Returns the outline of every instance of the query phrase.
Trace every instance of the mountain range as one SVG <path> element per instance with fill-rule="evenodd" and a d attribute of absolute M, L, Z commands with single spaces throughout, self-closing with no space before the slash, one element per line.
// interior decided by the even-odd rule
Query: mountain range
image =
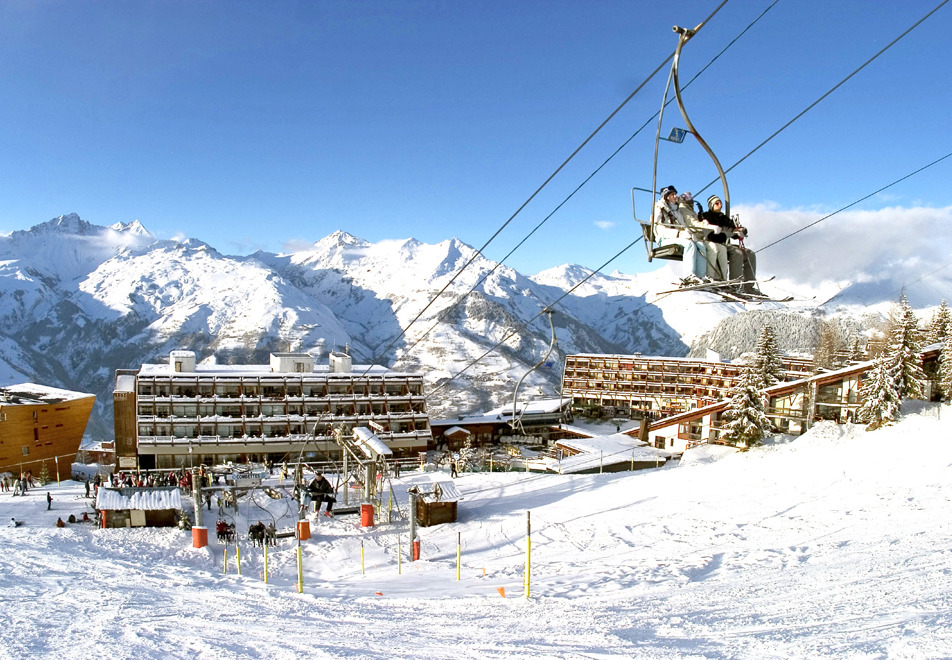
<path fill-rule="evenodd" d="M 810 303 L 764 303 L 752 311 L 697 291 L 668 294 L 675 277 L 670 266 L 637 275 L 595 273 L 578 265 L 565 265 L 528 276 L 490 260 L 456 238 L 430 245 L 411 239 L 370 242 L 338 230 L 304 250 L 283 254 L 260 252 L 245 256 L 227 256 L 200 240 L 159 240 L 137 221 L 100 227 L 71 214 L 0 237 L 0 386 L 29 381 L 94 393 L 98 400 L 86 434 L 94 439 L 112 437 L 112 394 L 115 370 L 168 360 L 170 349 L 190 349 L 205 363 L 266 363 L 271 351 L 307 351 L 320 358 L 332 350 L 348 350 L 357 364 L 374 363 L 425 374 L 431 413 L 435 418 L 488 409 L 512 400 L 514 386 L 547 352 L 552 337 L 545 310 L 550 310 L 557 341 L 551 356 L 525 379 L 519 397 L 557 396 L 561 375 L 561 357 L 569 353 L 637 353 L 672 356 L 703 355 L 712 345 L 729 358 L 750 350 L 764 322 L 797 330 L 777 333 L 783 350 L 807 353 L 815 343 L 822 313 Z M 717 330 L 732 325 L 745 332 Z"/>

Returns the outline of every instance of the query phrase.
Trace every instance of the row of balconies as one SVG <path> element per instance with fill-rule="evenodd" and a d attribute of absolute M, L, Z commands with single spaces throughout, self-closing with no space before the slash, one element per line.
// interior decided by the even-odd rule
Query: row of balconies
<path fill-rule="evenodd" d="M 370 401 L 384 402 L 425 400 L 424 395 L 407 393 L 399 394 L 350 394 L 278 396 L 274 397 L 241 395 L 237 394 L 229 395 L 172 395 L 168 393 L 150 394 L 139 393 L 136 398 L 140 401 L 147 402 L 193 401 L 211 404 L 218 402 L 244 402 L 283 401 L 295 403 L 337 402 Z"/>
<path fill-rule="evenodd" d="M 288 444 L 321 442 L 336 443 L 335 437 L 331 435 L 324 435 L 312 436 L 308 434 L 297 434 L 293 435 L 273 437 L 269 436 L 240 436 L 234 437 L 214 435 L 206 435 L 187 437 L 178 437 L 167 435 L 139 435 L 138 440 L 139 446 L 171 446 L 192 447 L 200 450 L 202 446 L 219 445 Z M 432 434 L 428 429 L 407 432 L 387 434 L 379 437 L 384 443 L 394 443 L 405 440 L 431 440 Z"/>

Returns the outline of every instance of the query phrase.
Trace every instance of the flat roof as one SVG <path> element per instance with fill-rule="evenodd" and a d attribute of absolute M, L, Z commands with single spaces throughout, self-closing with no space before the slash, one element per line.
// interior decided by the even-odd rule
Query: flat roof
<path fill-rule="evenodd" d="M 93 394 L 78 392 L 31 383 L 24 383 L 15 385 L 0 387 L 0 405 L 33 405 L 54 404 L 63 402 L 88 398 L 94 398 Z"/>
<path fill-rule="evenodd" d="M 197 364 L 194 371 L 176 371 L 168 364 L 142 364 L 139 371 L 139 376 L 175 376 L 179 377 L 200 376 L 267 376 L 282 377 L 289 376 L 306 378 L 310 376 L 327 376 L 343 378 L 386 375 L 391 376 L 420 376 L 412 373 L 394 371 L 379 365 L 354 365 L 349 372 L 331 372 L 329 365 L 315 365 L 313 372 L 274 372 L 270 364 L 211 365 Z"/>

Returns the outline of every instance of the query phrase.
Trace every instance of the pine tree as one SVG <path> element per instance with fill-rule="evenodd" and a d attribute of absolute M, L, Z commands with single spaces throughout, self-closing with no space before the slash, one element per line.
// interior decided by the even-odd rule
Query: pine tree
<path fill-rule="evenodd" d="M 937 387 L 939 396 L 947 401 L 952 400 L 952 342 L 947 338 L 939 357 L 939 367 L 937 375 Z"/>
<path fill-rule="evenodd" d="M 42 486 L 45 486 L 51 482 L 50 474 L 45 460 L 41 465 L 38 477 L 39 481 Z"/>
<path fill-rule="evenodd" d="M 904 294 L 901 294 L 897 309 L 892 314 L 889 343 L 885 353 L 887 361 L 886 365 L 896 384 L 896 390 L 901 400 L 907 398 L 921 398 L 924 393 L 924 384 L 926 377 L 920 365 L 920 350 L 918 321 Z"/>
<path fill-rule="evenodd" d="M 864 360 L 865 353 L 865 349 L 859 337 L 855 334 L 850 337 L 848 344 L 849 358 L 850 362 L 860 362 Z"/>
<path fill-rule="evenodd" d="M 762 388 L 768 387 L 784 380 L 783 367 L 780 353 L 773 330 L 769 325 L 765 325 L 758 340 L 753 366 L 753 370 L 762 383 Z"/>
<path fill-rule="evenodd" d="M 721 428 L 720 438 L 733 445 L 742 445 L 748 447 L 759 446 L 765 437 L 771 430 L 771 424 L 765 414 L 763 401 L 760 394 L 763 384 L 758 375 L 753 369 L 748 368 L 731 391 L 731 401 L 721 418 L 724 422 Z"/>
<path fill-rule="evenodd" d="M 477 453 L 473 446 L 472 436 L 468 436 L 464 442 L 464 446 L 459 450 L 457 461 L 457 468 L 458 472 L 471 471 L 477 466 Z"/>
<path fill-rule="evenodd" d="M 943 342 L 948 335 L 950 323 L 952 316 L 945 300 L 943 299 L 939 307 L 934 313 L 931 325 L 926 340 L 926 344 L 930 345 Z"/>
<path fill-rule="evenodd" d="M 880 357 L 873 368 L 864 379 L 859 393 L 862 405 L 857 409 L 857 420 L 869 424 L 868 430 L 874 430 L 897 419 L 900 413 L 900 406 L 901 398 L 897 390 L 896 381 L 891 372 L 888 363 L 888 358 Z"/>
<path fill-rule="evenodd" d="M 814 350 L 814 368 L 818 371 L 821 369 L 834 369 L 837 365 L 837 353 L 842 342 L 838 327 L 833 323 L 825 321 L 821 321 L 820 333 L 817 344 Z"/>

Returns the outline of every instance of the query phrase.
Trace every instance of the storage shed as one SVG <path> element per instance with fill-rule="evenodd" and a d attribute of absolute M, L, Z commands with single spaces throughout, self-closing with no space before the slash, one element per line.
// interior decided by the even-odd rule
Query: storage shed
<path fill-rule="evenodd" d="M 179 512 L 182 508 L 181 492 L 178 487 L 160 488 L 143 488 L 125 487 L 123 488 L 100 488 L 96 500 L 96 508 L 99 512 L 101 528 L 141 527 L 173 527 L 177 525 Z"/>
<path fill-rule="evenodd" d="M 452 481 L 433 481 L 430 491 L 424 490 L 424 486 L 416 486 L 416 497 L 417 521 L 420 526 L 427 527 L 444 523 L 457 521 L 457 503 L 462 497 Z"/>

